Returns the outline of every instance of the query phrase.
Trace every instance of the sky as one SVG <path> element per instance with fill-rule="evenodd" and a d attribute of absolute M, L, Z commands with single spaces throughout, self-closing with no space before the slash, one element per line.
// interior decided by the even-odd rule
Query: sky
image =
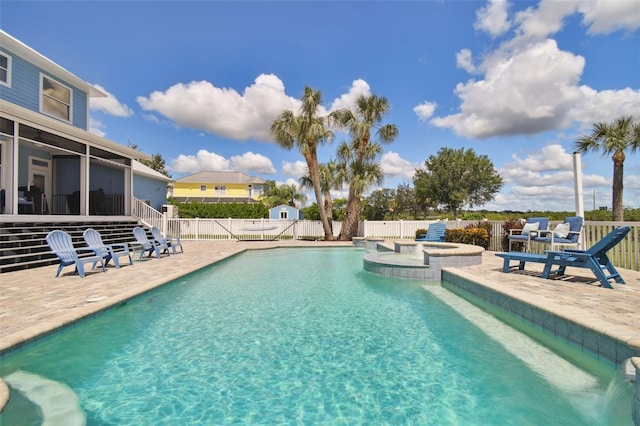
<path fill-rule="evenodd" d="M 279 147 L 270 135 L 270 124 L 283 110 L 297 111 L 306 85 L 322 92 L 322 114 L 352 105 L 356 96 L 373 94 L 387 98 L 391 108 L 381 124 L 396 124 L 400 134 L 391 144 L 385 144 L 381 160 L 385 189 L 412 182 L 413 171 L 443 147 L 471 149 L 489 158 L 506 183 L 494 200 L 480 207 L 491 210 L 544 211 L 575 211 L 573 154 L 577 137 L 589 134 L 595 122 L 609 122 L 628 114 L 640 120 L 640 3 L 636 0 L 574 0 L 508 1 L 504 0 L 360 1 L 0 1 L 0 28 L 108 95 L 90 100 L 91 131 L 123 145 L 134 144 L 145 153 L 162 155 L 173 179 L 204 171 L 236 171 L 282 183 L 296 183 L 307 169 L 300 152 Z M 581 155 L 584 209 L 611 207 L 612 159 L 599 152 Z M 640 152 L 627 152 L 624 170 L 624 205 L 631 208 L 640 208 Z M 336 131 L 334 141 L 319 148 L 320 162 L 334 160 L 337 145 L 349 136 Z M 334 192 L 334 197 L 346 197 L 346 189 Z M 316 200 L 310 192 L 306 205 Z"/>

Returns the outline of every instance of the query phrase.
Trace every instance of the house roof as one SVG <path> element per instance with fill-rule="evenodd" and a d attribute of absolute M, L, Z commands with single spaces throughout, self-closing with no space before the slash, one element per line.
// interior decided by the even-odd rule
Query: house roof
<path fill-rule="evenodd" d="M 134 174 L 148 177 L 167 182 L 173 182 L 173 179 L 168 177 L 161 173 L 155 170 L 136 160 L 132 160 L 132 169 Z"/>
<path fill-rule="evenodd" d="M 64 81 L 69 83 L 86 92 L 92 97 L 107 97 L 107 94 L 99 90 L 92 85 L 81 79 L 54 62 L 2 30 L 0 30 L 0 46 L 34 64 L 54 76 L 59 78 Z"/>
<path fill-rule="evenodd" d="M 207 183 L 230 184 L 263 184 L 267 182 L 260 177 L 250 176 L 243 173 L 237 172 L 213 171 L 207 171 L 201 172 L 174 180 L 178 183 Z"/>

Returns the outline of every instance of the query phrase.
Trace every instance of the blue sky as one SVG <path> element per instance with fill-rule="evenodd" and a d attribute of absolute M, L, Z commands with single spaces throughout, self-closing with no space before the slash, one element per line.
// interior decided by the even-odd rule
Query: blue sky
<path fill-rule="evenodd" d="M 572 160 L 573 142 L 597 121 L 609 122 L 624 114 L 640 118 L 640 7 L 637 0 L 487 1 L 114 1 L 0 1 L 0 28 L 110 96 L 91 100 L 92 131 L 121 144 L 133 143 L 146 153 L 163 155 L 174 179 L 204 170 L 232 170 L 282 182 L 296 182 L 307 166 L 298 152 L 281 149 L 270 139 L 269 126 L 282 109 L 297 110 L 305 84 L 322 91 L 325 112 L 349 105 L 357 95 L 371 93 L 388 98 L 391 109 L 384 122 L 398 125 L 399 135 L 393 144 L 385 145 L 381 162 L 385 176 L 384 187 L 396 188 L 399 183 L 411 183 L 413 171 L 443 147 L 472 148 L 479 155 L 487 155 L 507 183 L 495 200 L 483 207 L 494 210 L 573 210 L 574 204 Z M 611 205 L 612 161 L 599 153 L 582 155 L 585 209 Z M 627 155 L 624 172 L 624 206 L 640 208 L 640 152 Z M 334 157 L 336 145 L 347 136 L 338 132 L 333 144 L 320 149 L 321 162 Z"/>

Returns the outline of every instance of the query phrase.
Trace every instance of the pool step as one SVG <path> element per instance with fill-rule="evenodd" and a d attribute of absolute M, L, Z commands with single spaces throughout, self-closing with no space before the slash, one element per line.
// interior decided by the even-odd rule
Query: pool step
<path fill-rule="evenodd" d="M 86 425 L 86 417 L 84 412 L 80 406 L 79 399 L 72 389 L 62 383 L 47 379 L 39 375 L 19 370 L 3 378 L 6 383 L 10 386 L 11 390 L 19 392 L 26 398 L 39 407 L 42 413 L 43 420 L 42 426 L 53 426 L 62 425 L 67 426 Z"/>

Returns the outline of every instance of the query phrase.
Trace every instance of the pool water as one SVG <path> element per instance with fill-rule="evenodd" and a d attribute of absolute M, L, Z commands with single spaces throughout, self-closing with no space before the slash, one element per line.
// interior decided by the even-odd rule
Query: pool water
<path fill-rule="evenodd" d="M 421 282 L 389 279 L 362 271 L 363 251 L 347 248 L 253 250 L 197 272 L 3 359 L 0 373 L 12 387 L 12 399 L 0 419 L 0 424 L 39 424 L 46 419 L 52 424 L 126 425 L 301 424 L 536 425 L 591 425 L 630 424 L 630 389 L 621 384 L 623 397 L 612 400 L 606 395 L 616 371 L 596 362 L 577 366 L 434 283 L 424 287 Z"/>

